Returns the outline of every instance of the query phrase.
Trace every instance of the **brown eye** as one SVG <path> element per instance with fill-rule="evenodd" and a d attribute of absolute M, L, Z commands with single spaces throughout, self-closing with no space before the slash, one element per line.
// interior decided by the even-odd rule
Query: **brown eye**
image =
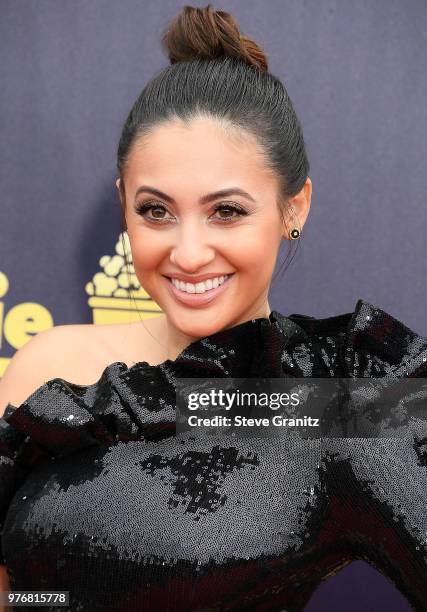
<path fill-rule="evenodd" d="M 226 215 L 225 218 L 233 217 L 232 216 L 233 211 L 234 212 L 235 212 L 231 207 L 227 207 L 223 206 L 225 207 L 219 207 L 217 210 L 217 212 L 224 213 L 231 213 L 231 214 Z M 220 218 L 224 218 L 224 215 L 222 215 L 221 213 Z"/>
<path fill-rule="evenodd" d="M 168 212 L 166 208 L 160 203 L 152 202 L 148 202 L 137 204 L 135 207 L 136 213 L 149 221 L 156 223 L 169 220 L 164 213 Z M 248 212 L 242 208 L 232 203 L 223 203 L 215 206 L 215 213 L 221 212 L 226 214 L 215 217 L 221 222 L 233 221 L 240 217 L 248 214 Z M 150 215 L 147 215 L 148 211 L 152 211 Z"/>
<path fill-rule="evenodd" d="M 164 213 L 164 209 L 161 209 L 163 208 L 158 206 L 156 207 L 152 207 L 152 215 L 156 218 L 163 218 L 157 214 L 160 211 Z"/>
<path fill-rule="evenodd" d="M 160 204 L 150 203 L 149 202 L 145 203 L 137 204 L 135 208 L 138 215 L 140 215 L 149 220 L 158 220 L 162 221 L 165 217 L 157 213 L 163 213 L 167 212 L 166 208 Z M 150 210 L 152 210 L 152 216 L 147 216 L 146 213 Z"/>
<path fill-rule="evenodd" d="M 230 214 L 226 216 L 221 216 L 218 218 L 222 221 L 227 221 L 236 219 L 240 217 L 249 214 L 245 210 L 232 204 L 220 204 L 215 208 L 215 212 L 220 212 L 237 213 L 236 215 Z"/>

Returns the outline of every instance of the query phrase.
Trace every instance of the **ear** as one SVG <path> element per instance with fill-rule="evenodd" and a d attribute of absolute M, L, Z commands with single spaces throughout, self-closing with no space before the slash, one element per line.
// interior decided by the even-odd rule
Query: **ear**
<path fill-rule="evenodd" d="M 117 177 L 115 184 L 118 191 L 121 204 L 121 217 L 122 229 L 123 231 L 127 231 L 127 226 L 125 214 L 125 205 L 122 194 L 121 185 L 121 179 Z"/>
<path fill-rule="evenodd" d="M 289 230 L 296 226 L 301 232 L 309 213 L 311 203 L 312 189 L 312 180 L 308 177 L 303 187 L 298 194 L 289 200 L 288 218 Z M 284 238 L 290 238 L 287 228 L 284 233 Z"/>
<path fill-rule="evenodd" d="M 122 202 L 123 205 L 122 197 L 121 188 L 121 179 L 119 178 L 117 178 L 115 182 L 116 187 L 118 191 L 120 199 Z"/>
<path fill-rule="evenodd" d="M 115 184 L 118 191 L 119 196 L 122 206 L 123 210 L 125 207 L 125 194 L 123 181 L 119 178 L 116 179 Z"/>

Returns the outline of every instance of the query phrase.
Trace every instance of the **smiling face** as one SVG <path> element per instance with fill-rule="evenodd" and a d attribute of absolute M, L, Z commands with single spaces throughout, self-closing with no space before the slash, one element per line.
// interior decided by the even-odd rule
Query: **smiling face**
<path fill-rule="evenodd" d="M 277 204 L 278 179 L 269 172 L 253 139 L 232 137 L 216 123 L 206 118 L 196 118 L 187 126 L 179 120 L 158 126 L 149 135 L 137 139 L 130 152 L 124 174 L 125 215 L 135 272 L 141 285 L 165 313 L 169 325 L 181 334 L 194 338 L 202 337 L 251 319 L 269 316 L 268 293 L 284 228 Z M 220 277 L 230 275 L 224 284 L 215 289 L 216 283 L 196 286 L 196 293 L 189 294 L 182 291 L 183 285 L 174 286 L 170 279 L 179 277 L 195 283 L 207 276 Z M 225 189 L 231 192 L 206 197 Z"/>

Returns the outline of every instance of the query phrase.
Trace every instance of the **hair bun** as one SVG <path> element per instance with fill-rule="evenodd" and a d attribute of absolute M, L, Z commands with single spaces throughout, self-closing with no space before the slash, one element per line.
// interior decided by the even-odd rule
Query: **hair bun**
<path fill-rule="evenodd" d="M 162 35 L 162 45 L 168 56 L 171 64 L 181 61 L 188 61 L 196 58 L 205 59 L 212 59 L 223 56 L 230 56 L 241 60 L 249 65 L 257 68 L 262 71 L 268 71 L 268 64 L 266 56 L 260 47 L 252 40 L 242 35 L 234 19 L 229 13 L 222 11 L 214 11 L 209 3 L 206 8 L 196 8 L 188 5 L 184 6 L 181 12 L 170 24 Z"/>

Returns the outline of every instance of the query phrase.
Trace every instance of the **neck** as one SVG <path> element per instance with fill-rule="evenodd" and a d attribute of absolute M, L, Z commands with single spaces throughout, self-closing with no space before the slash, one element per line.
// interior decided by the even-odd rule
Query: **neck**
<path fill-rule="evenodd" d="M 197 335 L 190 335 L 183 332 L 171 323 L 167 315 L 164 315 L 164 323 L 163 332 L 160 337 L 164 343 L 165 351 L 165 359 L 175 360 L 180 353 L 192 343 L 203 337 L 209 336 L 220 331 L 234 327 L 251 319 L 264 318 L 269 318 L 271 311 L 268 301 L 262 308 L 248 310 L 237 318 L 222 328 Z"/>

